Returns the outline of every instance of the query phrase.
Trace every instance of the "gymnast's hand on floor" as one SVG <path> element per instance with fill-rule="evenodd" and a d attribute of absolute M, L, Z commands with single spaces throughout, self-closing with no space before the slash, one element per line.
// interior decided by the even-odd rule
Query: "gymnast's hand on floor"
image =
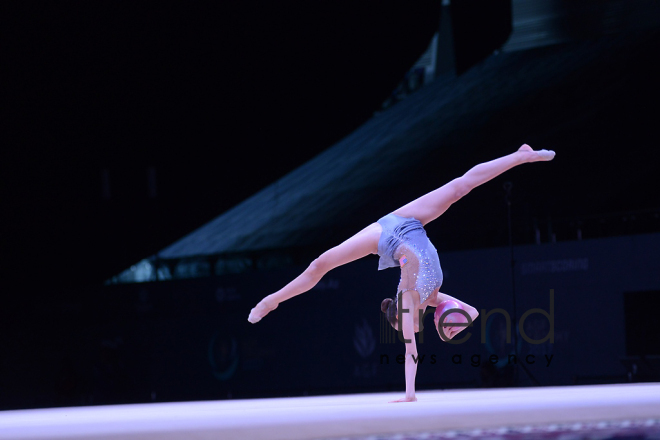
<path fill-rule="evenodd" d="M 406 397 L 396 400 L 388 402 L 389 403 L 409 402 L 413 402 L 417 401 L 416 395 L 411 397 Z"/>
<path fill-rule="evenodd" d="M 248 322 L 255 323 L 259 321 L 266 315 L 273 310 L 277 308 L 279 304 L 272 299 L 269 295 L 260 301 L 251 311 L 248 318 Z"/>

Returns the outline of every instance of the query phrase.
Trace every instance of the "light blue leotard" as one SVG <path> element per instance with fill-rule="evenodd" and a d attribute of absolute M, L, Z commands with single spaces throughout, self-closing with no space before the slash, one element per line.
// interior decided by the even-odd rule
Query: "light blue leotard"
<path fill-rule="evenodd" d="M 390 213 L 377 221 L 383 228 L 378 244 L 379 265 L 378 270 L 394 267 L 401 267 L 401 277 L 398 292 L 404 292 L 410 290 L 416 290 L 420 296 L 420 303 L 424 302 L 434 290 L 439 289 L 443 280 L 443 276 L 437 251 L 428 238 L 425 230 L 420 221 L 414 218 L 407 218 Z"/>

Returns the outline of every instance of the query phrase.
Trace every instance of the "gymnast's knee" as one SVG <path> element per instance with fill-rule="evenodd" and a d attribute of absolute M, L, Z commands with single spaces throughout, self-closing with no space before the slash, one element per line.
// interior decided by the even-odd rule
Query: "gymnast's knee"
<path fill-rule="evenodd" d="M 463 177 L 458 177 L 460 178 L 455 179 L 453 183 L 454 195 L 454 200 L 458 200 L 463 197 L 470 192 L 473 188 L 471 184 Z"/>
<path fill-rule="evenodd" d="M 323 275 L 329 271 L 329 265 L 326 258 L 322 255 L 312 261 L 308 267 L 306 271 L 311 277 L 320 279 Z"/>

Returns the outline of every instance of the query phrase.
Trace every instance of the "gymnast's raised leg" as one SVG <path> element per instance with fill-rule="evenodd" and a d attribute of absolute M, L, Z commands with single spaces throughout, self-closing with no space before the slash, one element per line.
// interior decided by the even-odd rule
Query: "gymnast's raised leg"
<path fill-rule="evenodd" d="M 475 166 L 469 170 L 462 176 L 451 181 L 441 187 L 422 196 L 394 211 L 392 213 L 404 217 L 414 217 L 424 225 L 437 218 L 442 214 L 455 202 L 467 194 L 473 189 L 512 168 L 523 163 L 551 160 L 555 155 L 554 151 L 542 150 L 535 151 L 525 143 L 516 152 Z"/>
<path fill-rule="evenodd" d="M 476 187 L 490 180 L 515 166 L 525 163 L 552 160 L 555 152 L 544 150 L 535 151 L 526 144 L 515 152 L 491 161 L 476 165 L 463 175 L 403 206 L 392 212 L 403 217 L 414 217 L 424 225 L 439 217 L 454 203 Z M 314 287 L 327 272 L 334 268 L 371 254 L 377 254 L 378 242 L 383 228 L 377 223 L 372 223 L 364 229 L 337 246 L 325 252 L 313 261 L 304 272 L 281 289 L 263 298 L 250 312 L 248 321 L 255 324 L 282 302 L 307 291 Z"/>

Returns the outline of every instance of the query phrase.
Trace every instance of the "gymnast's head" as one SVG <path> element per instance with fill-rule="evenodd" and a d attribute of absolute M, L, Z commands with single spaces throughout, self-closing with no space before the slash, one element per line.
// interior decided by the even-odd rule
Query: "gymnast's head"
<path fill-rule="evenodd" d="M 381 310 L 385 315 L 387 320 L 394 329 L 398 331 L 398 326 L 397 305 L 395 300 L 391 298 L 385 298 L 381 303 Z"/>
<path fill-rule="evenodd" d="M 394 330 L 399 331 L 399 321 L 398 310 L 397 297 L 392 298 L 388 298 L 384 299 L 381 303 L 381 311 L 384 313 L 387 320 L 394 329 Z M 415 319 L 415 333 L 419 332 L 418 324 Z"/>

